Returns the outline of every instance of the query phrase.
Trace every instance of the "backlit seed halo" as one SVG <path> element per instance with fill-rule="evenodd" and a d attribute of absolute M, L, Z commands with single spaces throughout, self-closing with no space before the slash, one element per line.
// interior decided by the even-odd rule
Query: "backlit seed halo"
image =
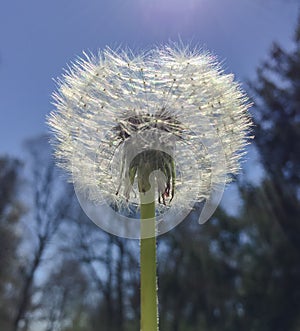
<path fill-rule="evenodd" d="M 134 136 L 143 135 L 155 128 L 174 136 L 177 178 L 174 198 L 170 205 L 156 203 L 157 213 L 157 234 L 164 233 L 179 223 L 197 202 L 206 201 L 198 222 L 203 223 L 210 217 L 221 199 L 225 182 L 231 182 L 232 176 L 239 172 L 241 159 L 245 152 L 245 147 L 249 142 L 249 135 L 252 122 L 247 111 L 250 106 L 249 101 L 239 84 L 233 80 L 233 75 L 225 73 L 212 54 L 180 45 L 173 44 L 155 48 L 151 51 L 135 55 L 129 50 L 117 52 L 107 48 L 95 56 L 86 54 L 86 59 L 78 59 L 59 80 L 57 91 L 53 94 L 55 109 L 48 117 L 48 123 L 54 135 L 52 140 L 58 165 L 65 169 L 70 175 L 82 205 L 93 205 L 85 209 L 100 227 L 118 235 L 133 238 L 139 238 L 139 221 L 118 222 L 114 220 L 115 216 L 124 212 L 123 218 L 132 214 L 131 207 L 137 205 L 127 179 L 132 178 L 133 172 L 124 177 L 120 167 L 129 148 Z M 164 193 L 163 198 L 169 198 L 170 188 L 170 170 L 163 165 L 171 161 L 172 152 L 167 148 L 166 152 L 154 148 L 146 142 L 154 140 L 145 135 L 142 155 L 134 154 L 133 166 L 140 165 L 141 159 L 150 160 L 151 155 L 158 155 L 161 173 L 156 168 L 151 178 L 158 183 L 160 192 Z M 101 205 L 107 205 L 109 212 L 105 213 L 98 210 Z M 159 148 L 165 149 L 164 140 L 161 138 Z"/>
<path fill-rule="evenodd" d="M 81 206 L 89 218 L 98 226 L 107 232 L 122 237 L 137 239 L 141 239 L 140 222 L 138 215 L 139 205 L 139 194 L 136 181 L 129 189 L 130 195 L 124 206 L 116 204 L 112 198 L 114 192 L 117 198 L 117 193 L 120 188 L 120 180 L 125 182 L 127 178 L 122 178 L 122 166 L 125 151 L 127 157 L 125 167 L 138 155 L 143 151 L 154 150 L 163 152 L 171 156 L 175 160 L 176 174 L 175 194 L 170 206 L 157 203 L 158 196 L 156 191 L 155 199 L 157 212 L 156 219 L 156 236 L 164 234 L 184 220 L 194 207 L 195 203 L 199 200 L 199 196 L 203 196 L 203 191 L 208 192 L 198 222 L 203 223 L 210 218 L 220 202 L 225 187 L 226 177 L 224 172 L 219 173 L 220 166 L 224 167 L 225 158 L 222 144 L 216 133 L 214 126 L 203 116 L 198 116 L 201 123 L 198 127 L 199 132 L 188 132 L 189 137 L 195 137 L 192 144 L 169 133 L 158 129 L 149 129 L 131 136 L 118 146 L 106 148 L 106 138 L 98 146 L 96 150 L 92 151 L 94 162 L 93 167 L 94 171 L 89 186 L 80 187 L 80 178 L 81 174 L 74 166 L 72 176 L 76 194 Z M 157 189 L 157 179 L 166 177 L 160 170 L 156 169 L 151 174 L 149 178 L 151 185 Z M 109 186 L 103 186 L 98 180 L 99 169 L 105 171 L 110 181 Z M 152 237 L 154 232 L 143 229 L 142 238 Z M 201 187 L 201 183 L 207 185 L 207 178 L 205 181 L 203 176 L 210 176 L 210 187 Z M 212 159 L 209 155 L 218 155 L 218 159 Z M 146 203 L 152 202 L 147 196 L 145 191 Z M 74 159 L 78 160 L 78 155 L 74 155 Z M 199 182 L 199 186 L 190 184 Z M 134 206 L 133 210 L 127 206 Z M 187 157 L 190 162 L 185 162 Z M 127 197 L 123 196 L 124 202 Z"/>

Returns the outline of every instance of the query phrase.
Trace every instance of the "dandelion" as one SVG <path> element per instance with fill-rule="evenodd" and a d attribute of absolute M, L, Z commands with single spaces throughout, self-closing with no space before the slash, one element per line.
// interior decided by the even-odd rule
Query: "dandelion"
<path fill-rule="evenodd" d="M 118 53 L 108 49 L 96 56 L 89 56 L 76 62 L 58 83 L 58 90 L 54 95 L 56 110 L 48 117 L 48 122 L 55 135 L 54 142 L 58 163 L 69 172 L 78 192 L 83 192 L 87 200 L 97 203 L 106 202 L 111 206 L 116 206 L 116 210 L 123 210 L 130 206 L 139 205 L 138 184 L 135 178 L 139 162 L 145 157 L 153 158 L 157 161 L 156 170 L 162 175 L 155 178 L 157 187 L 156 198 L 156 217 L 163 215 L 167 220 L 165 213 L 173 208 L 172 217 L 184 210 L 188 211 L 199 201 L 208 200 L 214 188 L 220 187 L 238 173 L 251 122 L 247 112 L 249 104 L 239 85 L 233 81 L 233 75 L 224 74 L 212 55 L 185 48 L 165 46 L 135 57 L 130 51 Z M 145 150 L 162 150 L 147 156 Z M 158 234 L 165 232 L 166 224 L 164 229 L 158 229 Z M 140 157 L 134 159 L 140 152 Z"/>
<path fill-rule="evenodd" d="M 136 56 L 130 51 L 116 52 L 108 48 L 96 56 L 85 54 L 85 59 L 78 59 L 58 82 L 58 90 L 54 94 L 56 110 L 48 116 L 48 123 L 54 133 L 55 154 L 59 164 L 70 173 L 78 195 L 95 206 L 103 204 L 110 206 L 121 216 L 112 213 L 106 222 L 103 212 L 96 223 L 104 229 L 118 235 L 134 238 L 141 238 L 141 258 L 142 296 L 142 330 L 156 330 L 157 308 L 155 273 L 155 236 L 165 232 L 180 222 L 197 202 L 207 201 L 200 217 L 201 224 L 210 217 L 219 202 L 226 182 L 239 172 L 241 156 L 248 141 L 251 122 L 248 112 L 249 102 L 239 84 L 233 81 L 233 75 L 225 74 L 213 56 L 207 52 L 202 52 L 185 47 L 172 45 L 158 48 Z M 123 216 L 135 206 L 140 213 L 142 222 L 135 218 Z M 146 274 L 154 276 L 149 284 Z M 146 298 L 142 294 L 150 288 Z M 88 215 L 96 219 L 95 212 Z M 143 307 L 149 302 L 149 307 Z"/>

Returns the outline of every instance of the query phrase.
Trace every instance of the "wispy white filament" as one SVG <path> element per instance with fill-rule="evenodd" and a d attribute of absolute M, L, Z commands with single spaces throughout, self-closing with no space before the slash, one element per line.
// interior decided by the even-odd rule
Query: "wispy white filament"
<path fill-rule="evenodd" d="M 126 174 L 133 156 L 144 149 L 157 149 L 166 150 L 173 155 L 176 169 L 175 192 L 174 199 L 166 204 L 157 204 L 158 213 L 162 213 L 173 204 L 177 209 L 190 208 L 197 202 L 209 198 L 213 188 L 223 184 L 240 170 L 240 160 L 247 142 L 251 121 L 247 111 L 249 107 L 248 99 L 237 83 L 233 81 L 233 75 L 225 74 L 213 56 L 206 52 L 192 51 L 184 47 L 164 46 L 140 55 L 134 55 L 131 51 L 117 52 L 107 49 L 95 56 L 85 55 L 85 59 L 80 59 L 64 74 L 54 95 L 56 109 L 48 116 L 48 123 L 54 133 L 55 154 L 60 165 L 69 172 L 78 191 L 84 192 L 87 199 L 97 203 L 105 201 L 119 209 L 139 202 L 136 183 L 131 186 Z M 161 186 L 160 180 L 157 175 L 156 184 Z"/>

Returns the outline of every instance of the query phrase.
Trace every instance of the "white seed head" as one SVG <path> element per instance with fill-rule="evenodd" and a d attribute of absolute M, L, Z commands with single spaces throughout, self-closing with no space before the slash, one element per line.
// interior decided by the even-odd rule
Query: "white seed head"
<path fill-rule="evenodd" d="M 168 225 L 163 225 L 158 234 L 165 232 L 177 224 L 197 202 L 210 201 L 210 206 L 202 218 L 202 223 L 211 215 L 220 199 L 224 185 L 240 170 L 240 161 L 249 138 L 249 132 L 252 123 L 247 111 L 250 105 L 247 97 L 231 74 L 225 74 L 213 56 L 208 53 L 177 46 L 169 45 L 136 56 L 130 51 L 116 52 L 108 48 L 96 56 L 85 55 L 85 59 L 78 59 L 58 82 L 58 88 L 54 95 L 56 109 L 48 116 L 48 123 L 54 134 L 53 144 L 59 165 L 69 172 L 77 192 L 93 204 L 99 205 L 104 202 L 119 211 L 139 204 L 139 194 L 140 189 L 136 175 L 139 167 L 149 162 L 149 157 L 156 160 L 152 165 L 153 174 L 151 184 L 156 187 L 157 215 L 166 220 L 166 211 L 178 216 Z M 113 233 L 130 237 L 139 237 L 134 233 L 121 234 L 110 226 L 100 226 Z M 212 194 L 220 195 L 213 203 Z"/>

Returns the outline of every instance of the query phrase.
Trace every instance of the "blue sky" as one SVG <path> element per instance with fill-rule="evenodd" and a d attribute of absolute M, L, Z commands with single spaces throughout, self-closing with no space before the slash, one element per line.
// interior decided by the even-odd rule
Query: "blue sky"
<path fill-rule="evenodd" d="M 254 75 L 255 68 L 266 56 L 272 41 L 276 40 L 286 47 L 290 47 L 290 42 L 299 12 L 297 1 L 287 0 L 75 0 L 53 0 L 49 1 L 37 0 L 2 0 L 0 14 L 0 154 L 12 154 L 18 156 L 22 150 L 22 143 L 25 139 L 34 137 L 46 131 L 45 116 L 52 109 L 51 94 L 55 87 L 54 79 L 62 73 L 62 69 L 84 50 L 96 51 L 107 45 L 114 47 L 121 45 L 130 47 L 137 50 L 180 38 L 185 42 L 202 45 L 218 56 L 220 60 L 224 60 L 226 70 L 235 73 L 238 79 L 242 81 Z"/>

